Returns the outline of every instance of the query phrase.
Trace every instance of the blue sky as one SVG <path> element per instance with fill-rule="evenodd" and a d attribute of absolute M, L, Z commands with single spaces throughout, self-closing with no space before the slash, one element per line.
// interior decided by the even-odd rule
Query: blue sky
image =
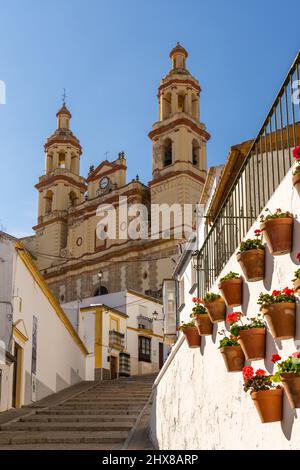
<path fill-rule="evenodd" d="M 7 231 L 18 236 L 30 234 L 32 225 L 36 224 L 37 194 L 34 185 L 44 170 L 44 158 L 43 147 L 45 140 L 54 130 L 56 123 L 55 115 L 60 105 L 63 86 L 67 91 L 67 103 L 73 115 L 72 128 L 85 149 L 81 161 L 81 174 L 86 175 L 89 166 L 98 164 L 109 151 L 108 159 L 114 159 L 120 149 L 126 152 L 129 180 L 138 173 L 143 183 L 151 180 L 151 143 L 147 135 L 158 116 L 157 89 L 160 79 L 170 70 L 169 51 L 179 40 L 189 52 L 188 68 L 201 84 L 201 118 L 212 135 L 208 148 L 209 165 L 223 163 L 230 146 L 256 135 L 281 83 L 299 48 L 299 23 L 300 5 L 298 0 L 239 0 L 63 0 L 0 0 L 0 80 L 5 81 L 7 89 L 7 105 L 0 105 L 0 156 L 1 160 L 0 221 Z"/>

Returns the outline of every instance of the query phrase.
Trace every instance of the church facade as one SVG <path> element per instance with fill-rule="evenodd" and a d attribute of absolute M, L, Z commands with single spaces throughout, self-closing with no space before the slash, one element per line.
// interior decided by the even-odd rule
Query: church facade
<path fill-rule="evenodd" d="M 161 297 L 162 281 L 171 276 L 177 257 L 179 238 L 164 238 L 160 235 L 154 239 L 132 239 L 120 236 L 120 227 L 115 238 L 100 239 L 97 235 L 97 207 L 104 204 L 113 205 L 118 216 L 121 210 L 119 198 L 126 198 L 127 205 L 142 204 L 148 209 L 150 215 L 153 204 L 166 204 L 171 207 L 173 203 L 196 205 L 199 201 L 206 177 L 207 164 L 206 157 L 206 144 L 210 136 L 200 118 L 200 84 L 186 68 L 187 51 L 178 43 L 170 52 L 171 70 L 162 80 L 158 89 L 159 121 L 154 124 L 149 134 L 153 144 L 152 159 L 152 180 L 146 185 L 137 178 L 129 182 L 126 179 L 126 160 L 124 152 L 120 152 L 115 161 L 103 161 L 95 168 L 91 167 L 87 178 L 80 175 L 80 160 L 82 156 L 82 148 L 79 141 L 70 129 L 71 115 L 64 102 L 57 114 L 57 129 L 47 140 L 45 146 L 45 174 L 40 177 L 36 187 L 39 199 L 37 223 L 34 228 L 35 236 L 26 240 L 30 252 L 35 256 L 39 269 L 60 302 L 66 302 L 91 296 L 130 289 L 155 297 Z"/>

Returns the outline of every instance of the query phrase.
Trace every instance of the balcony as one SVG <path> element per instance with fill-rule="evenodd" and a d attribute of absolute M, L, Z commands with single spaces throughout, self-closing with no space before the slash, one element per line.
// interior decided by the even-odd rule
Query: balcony
<path fill-rule="evenodd" d="M 109 347 L 113 348 L 122 349 L 125 347 L 125 334 L 121 333 L 118 332 L 114 330 L 110 330 L 109 333 Z"/>
<path fill-rule="evenodd" d="M 143 315 L 140 315 L 137 317 L 138 329 L 148 330 L 149 331 L 153 331 L 153 319 L 149 318 L 148 317 Z"/>

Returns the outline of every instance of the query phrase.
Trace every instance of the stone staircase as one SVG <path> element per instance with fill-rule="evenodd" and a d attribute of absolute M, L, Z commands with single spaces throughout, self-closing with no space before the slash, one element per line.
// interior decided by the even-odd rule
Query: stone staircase
<path fill-rule="evenodd" d="M 69 398 L 54 406 L 39 408 L 35 404 L 35 409 L 28 408 L 29 412 L 16 420 L 0 425 L 0 450 L 19 449 L 102 449 L 110 450 L 121 449 L 129 435 L 149 398 L 155 375 L 150 374 L 143 376 L 137 376 L 126 378 L 120 378 L 116 380 L 92 383 L 91 387 Z"/>

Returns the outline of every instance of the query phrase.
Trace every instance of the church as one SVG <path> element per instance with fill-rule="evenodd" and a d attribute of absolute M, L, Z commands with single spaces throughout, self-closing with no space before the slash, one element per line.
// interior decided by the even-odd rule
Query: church
<path fill-rule="evenodd" d="M 204 186 L 207 170 L 206 144 L 210 136 L 200 118 L 200 86 L 198 80 L 192 76 L 186 67 L 187 51 L 178 43 L 170 52 L 171 69 L 161 81 L 158 90 L 159 120 L 153 124 L 149 137 L 152 142 L 152 180 L 146 185 L 137 178 L 129 182 L 126 178 L 126 155 L 121 151 L 114 161 L 103 160 L 96 168 L 91 167 L 88 176 L 80 175 L 80 161 L 84 154 L 79 140 L 71 131 L 71 114 L 65 103 L 57 113 L 57 129 L 45 142 L 45 172 L 35 186 L 38 192 L 38 212 L 37 223 L 33 228 L 36 234 L 23 240 L 35 260 L 40 271 L 59 302 L 67 302 L 87 297 L 130 289 L 149 296 L 160 298 L 162 294 L 162 281 L 171 277 L 178 255 L 178 244 L 182 241 L 173 237 L 150 239 L 98 239 L 97 234 L 97 208 L 103 204 L 113 205 L 117 213 L 120 209 L 119 202 L 122 197 L 127 197 L 127 204 L 143 204 L 151 212 L 152 204 L 189 204 L 197 207 Z"/>

